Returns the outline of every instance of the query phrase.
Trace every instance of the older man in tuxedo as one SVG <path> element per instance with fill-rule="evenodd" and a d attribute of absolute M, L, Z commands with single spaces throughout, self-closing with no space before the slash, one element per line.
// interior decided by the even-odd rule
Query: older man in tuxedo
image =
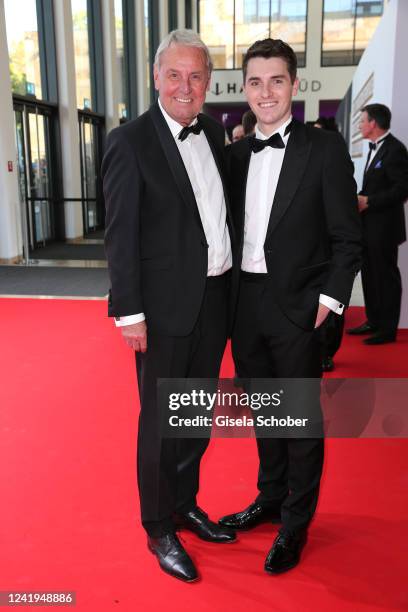
<path fill-rule="evenodd" d="M 238 248 L 235 278 L 239 291 L 232 341 L 233 354 L 239 376 L 245 379 L 292 378 L 320 378 L 321 360 L 318 328 L 326 323 L 328 316 L 339 316 L 348 304 L 354 279 L 360 264 L 360 226 L 352 163 L 341 135 L 306 126 L 293 118 L 291 112 L 292 96 L 297 93 L 296 55 L 288 45 L 280 40 L 266 39 L 255 43 L 248 49 L 243 61 L 244 90 L 249 104 L 257 119 L 255 134 L 231 146 L 232 201 Z M 247 529 L 264 521 L 281 520 L 282 527 L 266 559 L 265 570 L 274 574 L 286 571 L 298 563 L 308 528 L 316 507 L 323 461 L 323 438 L 306 438 L 269 439 L 257 437 L 260 465 L 258 481 L 259 496 L 246 510 L 221 518 L 220 524 L 238 529 Z"/>
<path fill-rule="evenodd" d="M 360 123 L 360 130 L 362 137 L 369 140 L 369 149 L 365 165 L 362 189 L 358 197 L 363 229 L 363 262 L 361 274 L 367 320 L 357 327 L 346 330 L 350 335 L 370 335 L 362 341 L 369 346 L 395 342 L 400 314 L 402 290 L 401 276 L 398 266 L 398 246 L 406 240 L 404 203 L 408 196 L 408 154 L 405 145 L 390 133 L 391 111 L 383 104 L 369 104 L 362 108 Z"/>
<path fill-rule="evenodd" d="M 211 521 L 196 503 L 199 480 L 199 464 L 209 440 L 195 439 L 185 440 L 163 439 L 160 433 L 160 412 L 156 397 L 158 378 L 216 378 L 218 374 L 227 336 L 228 289 L 231 265 L 231 228 L 224 178 L 224 131 L 221 126 L 200 112 L 209 86 L 212 65 L 207 47 L 192 30 L 172 31 L 157 49 L 154 68 L 154 82 L 160 98 L 146 113 L 114 130 L 109 135 L 102 169 L 107 212 L 106 249 L 111 285 L 108 314 L 114 317 L 128 345 L 136 351 L 137 372 L 141 405 L 138 440 L 138 477 L 142 522 L 147 532 L 149 549 L 156 555 L 162 569 L 176 578 L 191 582 L 199 576 L 194 564 L 175 534 L 177 527 L 189 529 L 205 540 L 218 543 L 234 541 L 235 533 Z"/>

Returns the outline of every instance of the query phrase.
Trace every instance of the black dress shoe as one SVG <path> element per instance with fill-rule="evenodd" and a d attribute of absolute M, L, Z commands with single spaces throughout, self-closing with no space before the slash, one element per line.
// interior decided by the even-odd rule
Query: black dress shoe
<path fill-rule="evenodd" d="M 333 358 L 329 356 L 322 358 L 322 371 L 325 372 L 329 372 L 333 371 L 335 367 L 334 365 Z"/>
<path fill-rule="evenodd" d="M 250 529 L 262 523 L 269 522 L 280 522 L 280 509 L 274 508 L 269 508 L 257 502 L 251 504 L 243 511 L 225 516 L 219 519 L 219 523 L 220 525 L 234 529 L 241 530 Z"/>
<path fill-rule="evenodd" d="M 396 334 L 394 333 L 377 333 L 370 337 L 363 340 L 363 343 L 367 345 L 378 345 L 395 342 L 396 340 Z"/>
<path fill-rule="evenodd" d="M 356 327 L 347 329 L 346 332 L 349 335 L 362 335 L 372 333 L 376 331 L 376 328 L 366 321 L 366 322 Z"/>
<path fill-rule="evenodd" d="M 210 520 L 205 512 L 197 507 L 189 512 L 183 514 L 179 513 L 174 515 L 174 522 L 176 526 L 191 531 L 203 540 L 216 543 L 230 543 L 236 541 L 236 535 L 232 530 L 220 527 L 218 524 Z"/>
<path fill-rule="evenodd" d="M 156 556 L 163 571 L 174 577 L 187 582 L 192 582 L 198 579 L 198 574 L 193 562 L 181 544 L 176 534 L 171 533 L 157 538 L 148 537 L 148 548 Z"/>
<path fill-rule="evenodd" d="M 285 572 L 294 567 L 299 563 L 301 552 L 306 542 L 306 530 L 296 534 L 281 529 L 278 534 L 271 549 L 268 554 L 265 561 L 265 571 L 272 574 L 279 574 Z"/>

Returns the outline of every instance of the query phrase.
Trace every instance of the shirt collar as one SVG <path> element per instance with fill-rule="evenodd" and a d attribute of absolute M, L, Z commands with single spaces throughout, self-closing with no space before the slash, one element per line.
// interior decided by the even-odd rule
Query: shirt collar
<path fill-rule="evenodd" d="M 171 132 L 174 139 L 176 139 L 182 130 L 184 126 L 180 124 L 176 121 L 166 112 L 161 103 L 160 99 L 158 99 L 158 104 L 161 111 Z M 197 121 L 197 117 L 189 124 L 190 125 L 194 125 Z"/>
<path fill-rule="evenodd" d="M 256 124 L 255 131 L 255 136 L 257 139 L 264 140 L 268 139 L 271 136 L 276 133 L 280 134 L 282 138 L 288 138 L 289 134 L 284 134 L 286 128 L 292 120 L 293 119 L 292 114 L 280 127 L 271 134 L 268 136 L 264 135 L 260 130 L 258 126 L 258 124 Z"/>
<path fill-rule="evenodd" d="M 379 142 L 381 141 L 381 142 L 390 134 L 390 130 L 389 130 L 386 132 L 377 139 L 375 141 L 371 141 L 378 145 Z"/>

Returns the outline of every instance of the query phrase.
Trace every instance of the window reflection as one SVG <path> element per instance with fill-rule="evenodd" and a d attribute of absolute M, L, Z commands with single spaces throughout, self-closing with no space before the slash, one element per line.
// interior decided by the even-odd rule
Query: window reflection
<path fill-rule="evenodd" d="M 201 0 L 199 8 L 200 12 L 199 23 L 200 21 L 200 32 L 203 39 L 209 49 L 215 69 L 234 68 L 234 0 Z"/>
<path fill-rule="evenodd" d="M 383 1 L 376 1 L 358 0 L 356 3 L 356 18 L 355 33 L 354 56 L 354 62 L 356 65 L 373 35 L 383 13 Z"/>
<path fill-rule="evenodd" d="M 323 30 L 322 53 L 322 66 L 337 65 L 353 65 L 357 64 L 363 52 L 367 46 L 378 24 L 383 12 L 383 0 L 324 0 Z"/>
<path fill-rule="evenodd" d="M 92 105 L 90 67 L 89 44 L 88 25 L 87 0 L 71 0 L 73 24 L 76 79 L 77 99 L 77 107 L 80 109 L 91 109 Z"/>
<path fill-rule="evenodd" d="M 34 217 L 35 239 L 36 243 L 43 242 L 51 238 L 51 214 L 49 198 L 50 194 L 49 168 L 46 144 L 47 126 L 47 119 L 43 115 L 35 113 L 29 113 L 28 117 L 29 135 L 30 182 L 30 196 L 36 198 L 31 213 Z"/>
<path fill-rule="evenodd" d="M 209 47 L 215 68 L 240 68 L 242 64 L 242 58 L 248 47 L 257 40 L 269 37 L 282 39 L 293 47 L 298 57 L 298 64 L 301 68 L 305 63 L 307 0 L 200 0 L 200 31 L 203 39 Z"/>
<path fill-rule="evenodd" d="M 9 56 L 10 75 L 13 93 L 23 95 L 32 95 L 42 99 L 41 77 L 36 4 L 36 0 L 5 0 L 4 4 L 5 10 L 7 39 Z"/>

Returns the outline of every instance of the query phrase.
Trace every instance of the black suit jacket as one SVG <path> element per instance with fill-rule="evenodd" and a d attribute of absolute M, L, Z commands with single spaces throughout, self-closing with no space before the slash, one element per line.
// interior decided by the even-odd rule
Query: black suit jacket
<path fill-rule="evenodd" d="M 277 302 L 287 317 L 300 327 L 307 329 L 313 328 L 318 307 L 320 293 L 325 294 L 348 306 L 355 275 L 359 271 L 361 251 L 361 230 L 357 204 L 356 186 L 353 176 L 353 167 L 343 138 L 338 134 L 314 128 L 294 120 L 287 146 L 270 216 L 264 247 L 269 283 L 273 284 Z M 237 265 L 234 274 L 236 288 L 242 259 L 246 185 L 251 152 L 250 137 L 232 145 L 230 149 L 231 200 L 238 245 Z"/>
<path fill-rule="evenodd" d="M 108 315 L 122 316 L 144 312 L 149 331 L 169 335 L 183 336 L 191 332 L 198 317 L 206 284 L 208 260 L 208 247 L 192 187 L 177 146 L 157 103 L 143 115 L 115 129 L 109 134 L 102 169 L 106 211 L 106 224 L 105 245 L 111 283 Z M 211 149 L 223 183 L 228 216 L 228 202 L 225 183 L 224 130 L 218 123 L 204 115 L 200 115 L 200 121 Z M 231 241 L 233 236 L 229 219 Z"/>
<path fill-rule="evenodd" d="M 390 244 L 400 244 L 406 240 L 404 208 L 404 202 L 408 197 L 408 155 L 407 150 L 403 143 L 389 133 L 383 142 L 378 152 L 372 160 L 364 177 L 361 193 L 368 196 L 368 202 L 369 208 L 362 213 L 363 230 L 365 239 L 369 242 L 384 241 Z"/>

